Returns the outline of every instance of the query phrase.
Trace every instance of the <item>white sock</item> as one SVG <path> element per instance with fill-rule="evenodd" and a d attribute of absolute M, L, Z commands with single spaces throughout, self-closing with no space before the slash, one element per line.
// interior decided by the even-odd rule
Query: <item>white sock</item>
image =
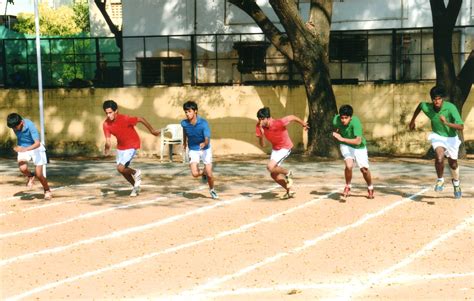
<path fill-rule="evenodd" d="M 373 185 L 369 185 L 371 186 L 368 186 L 368 190 L 373 190 L 374 189 Z"/>
<path fill-rule="evenodd" d="M 459 186 L 460 185 L 460 181 L 458 180 L 454 180 L 453 178 L 453 185 L 455 186 Z"/>
<path fill-rule="evenodd" d="M 442 178 L 439 178 L 436 180 L 444 182 L 444 177 L 440 177 Z"/>

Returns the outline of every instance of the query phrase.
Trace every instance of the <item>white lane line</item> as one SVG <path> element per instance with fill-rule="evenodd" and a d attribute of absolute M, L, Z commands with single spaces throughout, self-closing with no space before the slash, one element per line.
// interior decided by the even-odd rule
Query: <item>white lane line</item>
<path fill-rule="evenodd" d="M 329 232 L 327 232 L 311 240 L 307 240 L 303 245 L 286 252 L 277 253 L 276 255 L 266 258 L 261 261 L 246 267 L 232 274 L 225 275 L 221 277 L 210 280 L 206 283 L 198 286 L 193 289 L 181 293 L 180 296 L 189 296 L 198 295 L 207 290 L 214 288 L 223 283 L 246 274 L 256 269 L 279 260 L 290 255 L 296 254 L 314 246 L 321 241 L 326 240 L 346 231 L 360 226 L 370 220 L 380 216 L 397 207 L 411 201 L 414 198 L 424 193 L 430 189 L 426 188 L 414 194 L 381 209 L 376 212 L 367 214 L 355 222 L 348 225 L 339 227 Z"/>
<path fill-rule="evenodd" d="M 352 284 L 352 282 L 319 282 L 315 283 L 303 283 L 285 284 L 266 287 L 248 287 L 234 288 L 230 290 L 221 290 L 193 296 L 193 298 L 205 300 L 222 297 L 233 296 L 254 295 L 264 293 L 270 293 L 278 291 L 283 292 L 287 292 L 288 296 L 292 291 L 296 294 L 303 292 L 301 291 L 316 290 L 342 291 Z M 474 276 L 474 272 L 468 273 L 437 274 L 429 275 L 408 275 L 384 280 L 383 283 L 393 285 L 405 283 L 413 284 L 413 282 L 434 280 L 462 278 L 470 277 Z M 165 300 L 176 299 L 170 297 Z"/>
<path fill-rule="evenodd" d="M 118 187 L 114 190 L 103 192 L 98 196 L 87 196 L 76 199 L 64 201 L 54 202 L 50 202 L 43 204 L 17 210 L 12 210 L 2 213 L 0 213 L 0 217 L 2 217 L 13 214 L 31 211 L 60 205 L 80 201 L 82 200 L 97 199 L 101 197 L 105 197 L 107 195 L 116 193 L 118 191 L 127 190 L 131 190 L 130 186 L 122 186 Z M 195 189 L 188 191 L 179 193 L 177 194 L 182 195 L 186 193 L 190 193 L 202 190 L 208 187 L 203 185 Z M 145 187 L 148 185 L 141 185 L 141 187 Z M 96 184 L 96 186 L 102 185 L 102 184 Z M 174 187 L 172 186 L 166 186 L 169 187 Z M 166 194 L 169 195 L 174 195 L 172 194 Z M 108 184 L 103 184 L 104 185 Z"/>
<path fill-rule="evenodd" d="M 465 230 L 469 227 L 474 223 L 474 215 L 467 218 L 461 223 L 454 228 L 433 240 L 427 244 L 418 251 L 411 254 L 407 257 L 401 261 L 377 274 L 372 276 L 365 282 L 355 286 L 350 289 L 346 288 L 342 297 L 342 299 L 346 300 L 350 300 L 353 296 L 353 295 L 361 293 L 372 286 L 378 284 L 385 278 L 389 275 L 398 270 L 410 264 L 415 260 L 425 255 L 439 245 L 454 235 Z"/>
<path fill-rule="evenodd" d="M 252 199 L 254 195 L 250 196 L 241 196 L 228 200 L 219 200 L 214 204 L 192 210 L 185 213 L 173 216 L 147 224 L 115 231 L 108 234 L 87 239 L 75 242 L 71 244 L 42 250 L 13 257 L 1 260 L 0 263 L 0 267 L 17 261 L 29 259 L 40 255 L 57 253 L 79 246 L 93 243 L 98 241 L 112 239 L 135 233 L 141 232 L 177 221 L 193 215 L 202 213 L 218 207 L 220 207 L 244 200 L 248 199 Z M 275 189 L 280 186 L 276 185 L 272 187 L 255 193 L 256 194 L 264 193 Z"/>
<path fill-rule="evenodd" d="M 56 206 L 64 204 L 77 202 L 83 200 L 94 199 L 97 197 L 93 196 L 86 196 L 81 198 L 64 201 L 54 202 L 49 202 L 45 204 L 39 205 L 34 206 L 17 210 L 12 210 L 1 213 L 0 212 L 0 217 L 2 217 L 13 214 L 18 213 L 26 212 L 45 208 Z"/>
<path fill-rule="evenodd" d="M 434 280 L 438 280 L 458 278 L 474 277 L 474 272 L 469 272 L 465 273 L 461 273 L 441 274 L 437 274 L 415 275 L 402 275 L 390 278 L 383 279 L 379 282 L 382 284 L 391 284 L 389 285 L 406 284 L 404 283 L 412 284 L 415 282 L 424 282 Z"/>
<path fill-rule="evenodd" d="M 41 192 L 34 192 L 26 193 L 22 195 L 8 197 L 0 199 L 0 202 L 5 202 L 23 198 L 24 197 L 32 197 L 36 194 L 43 194 L 43 191 L 39 191 Z M 54 188 L 51 188 L 51 191 L 55 191 L 64 189 L 69 187 L 72 185 L 68 185 L 66 186 L 62 186 Z"/>
<path fill-rule="evenodd" d="M 179 245 L 173 247 L 134 258 L 115 264 L 79 275 L 67 278 L 38 287 L 34 289 L 15 296 L 10 297 L 6 300 L 17 300 L 28 297 L 34 294 L 57 287 L 61 285 L 101 274 L 102 273 L 118 269 L 124 268 L 131 265 L 138 264 L 148 259 L 161 255 L 175 252 L 209 242 L 232 235 L 245 232 L 249 229 L 266 222 L 272 222 L 277 218 L 286 215 L 295 211 L 315 204 L 327 198 L 336 192 L 331 192 L 327 194 L 311 200 L 299 205 L 269 216 L 258 221 L 243 225 L 237 228 L 221 232 L 216 235 L 207 237 L 196 241 L 193 241 Z M 278 186 L 256 193 L 264 193 L 272 190 L 280 186 Z"/>
<path fill-rule="evenodd" d="M 20 235 L 25 234 L 29 234 L 37 232 L 53 227 L 62 225 L 80 220 L 91 218 L 108 213 L 113 211 L 147 205 L 161 202 L 162 201 L 168 199 L 167 197 L 159 197 L 149 200 L 145 200 L 140 202 L 112 207 L 104 209 L 81 214 L 77 216 L 61 221 L 30 228 L 18 231 L 0 234 L 0 239 L 2 239 Z"/>

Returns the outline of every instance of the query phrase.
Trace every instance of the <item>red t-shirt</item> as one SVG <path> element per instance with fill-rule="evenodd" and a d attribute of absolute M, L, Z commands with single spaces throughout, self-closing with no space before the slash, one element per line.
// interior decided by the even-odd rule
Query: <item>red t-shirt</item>
<path fill-rule="evenodd" d="M 267 128 L 263 127 L 265 137 L 272 145 L 272 149 L 276 150 L 285 149 L 292 149 L 293 145 L 286 128 L 289 122 L 288 118 L 285 117 L 280 119 L 271 119 L 270 126 Z M 259 126 L 257 124 L 256 129 L 256 133 L 257 137 L 262 137 L 262 133 Z"/>
<path fill-rule="evenodd" d="M 103 124 L 103 129 L 105 137 L 108 138 L 112 135 L 116 136 L 117 142 L 117 149 L 121 150 L 132 149 L 140 149 L 140 139 L 134 127 L 138 123 L 138 118 L 120 114 L 117 114 L 115 120 L 113 121 L 106 119 Z"/>

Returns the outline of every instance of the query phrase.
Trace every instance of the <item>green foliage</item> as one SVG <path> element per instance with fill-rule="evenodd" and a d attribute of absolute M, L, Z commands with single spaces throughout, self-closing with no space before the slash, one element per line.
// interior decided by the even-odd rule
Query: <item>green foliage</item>
<path fill-rule="evenodd" d="M 87 1 L 75 1 L 75 2 L 72 8 L 73 8 L 74 14 L 74 21 L 79 28 L 80 28 L 82 32 L 90 32 L 89 8 L 89 5 Z"/>
<path fill-rule="evenodd" d="M 40 26 L 40 35 L 60 36 L 64 36 L 77 34 L 82 31 L 75 21 L 75 13 L 72 7 L 62 6 L 57 9 L 53 9 L 44 4 L 39 4 Z M 34 14 L 22 13 L 18 15 L 18 22 L 14 28 L 17 32 L 28 34 L 35 34 L 35 29 Z"/>

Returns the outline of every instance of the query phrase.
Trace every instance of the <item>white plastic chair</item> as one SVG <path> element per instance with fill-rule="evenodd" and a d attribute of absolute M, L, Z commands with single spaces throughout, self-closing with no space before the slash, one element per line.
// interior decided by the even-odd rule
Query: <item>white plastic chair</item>
<path fill-rule="evenodd" d="M 185 151 L 183 145 L 183 130 L 180 124 L 168 124 L 166 127 L 161 129 L 160 150 L 160 160 L 163 161 L 163 158 L 165 145 L 169 145 L 169 155 L 170 161 L 172 161 L 173 145 L 181 145 L 181 149 L 183 161 L 184 164 L 185 160 Z"/>

